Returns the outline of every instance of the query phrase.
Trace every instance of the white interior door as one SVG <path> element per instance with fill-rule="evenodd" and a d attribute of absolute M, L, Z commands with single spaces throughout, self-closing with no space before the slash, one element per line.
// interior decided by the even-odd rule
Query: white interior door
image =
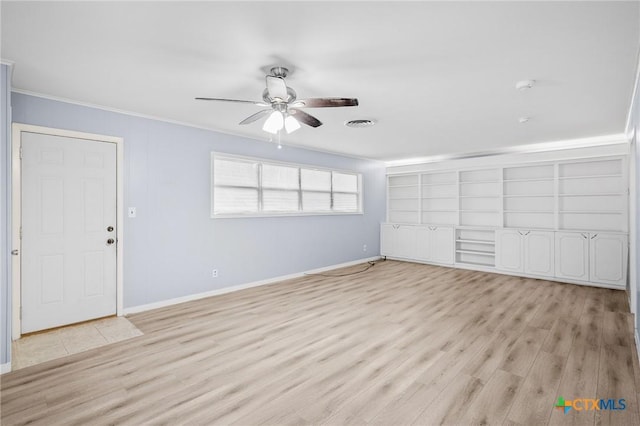
<path fill-rule="evenodd" d="M 116 314 L 116 144 L 74 138 L 22 132 L 22 278 L 21 283 L 22 333 L 26 333 Z"/>

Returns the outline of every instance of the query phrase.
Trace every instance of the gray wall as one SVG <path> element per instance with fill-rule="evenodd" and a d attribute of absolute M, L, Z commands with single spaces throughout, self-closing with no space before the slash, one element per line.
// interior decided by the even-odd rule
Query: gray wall
<path fill-rule="evenodd" d="M 379 225 L 385 215 L 385 169 L 383 163 L 356 159 L 285 146 L 279 151 L 274 144 L 164 122 L 21 94 L 12 93 L 13 122 L 124 137 L 125 206 L 137 207 L 137 219 L 124 218 L 124 306 L 131 307 L 364 258 L 379 255 Z M 213 151 L 358 171 L 363 174 L 364 202 L 364 215 L 215 219 L 210 219 L 210 155 Z M 217 280 L 210 277 L 213 267 L 220 271 Z M 368 251 L 363 253 L 363 244 L 368 245 Z"/>
<path fill-rule="evenodd" d="M 8 363 L 10 359 L 10 316 L 9 312 L 10 302 L 9 276 L 10 272 L 9 238 L 10 234 L 9 221 L 9 200 L 10 192 L 8 188 L 10 181 L 10 132 L 11 114 L 10 101 L 11 97 L 10 86 L 10 68 L 6 65 L 0 64 L 0 119 L 1 123 L 0 132 L 0 176 L 0 364 Z"/>

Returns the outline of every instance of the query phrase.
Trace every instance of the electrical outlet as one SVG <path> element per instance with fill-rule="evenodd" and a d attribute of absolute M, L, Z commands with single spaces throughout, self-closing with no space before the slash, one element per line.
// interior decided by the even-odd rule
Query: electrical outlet
<path fill-rule="evenodd" d="M 218 271 L 217 269 L 213 269 L 212 272 L 212 278 L 217 278 L 218 276 Z"/>
<path fill-rule="evenodd" d="M 367 246 L 365 243 L 363 246 L 363 252 L 366 252 L 367 250 Z"/>

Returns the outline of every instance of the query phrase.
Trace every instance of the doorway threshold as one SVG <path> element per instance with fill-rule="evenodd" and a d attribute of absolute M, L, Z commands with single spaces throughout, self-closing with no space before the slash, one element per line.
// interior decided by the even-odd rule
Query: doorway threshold
<path fill-rule="evenodd" d="M 143 335 L 144 334 L 126 318 L 114 316 L 25 335 L 12 343 L 12 371 L 55 359 L 74 354 Z"/>

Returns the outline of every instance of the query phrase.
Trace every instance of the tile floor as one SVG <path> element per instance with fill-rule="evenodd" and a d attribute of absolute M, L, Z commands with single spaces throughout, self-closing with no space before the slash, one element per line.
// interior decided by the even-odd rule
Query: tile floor
<path fill-rule="evenodd" d="M 24 337 L 12 343 L 12 370 L 15 370 L 65 356 L 73 354 L 142 335 L 143 333 L 124 317 L 109 317 L 101 319 L 39 333 Z"/>

